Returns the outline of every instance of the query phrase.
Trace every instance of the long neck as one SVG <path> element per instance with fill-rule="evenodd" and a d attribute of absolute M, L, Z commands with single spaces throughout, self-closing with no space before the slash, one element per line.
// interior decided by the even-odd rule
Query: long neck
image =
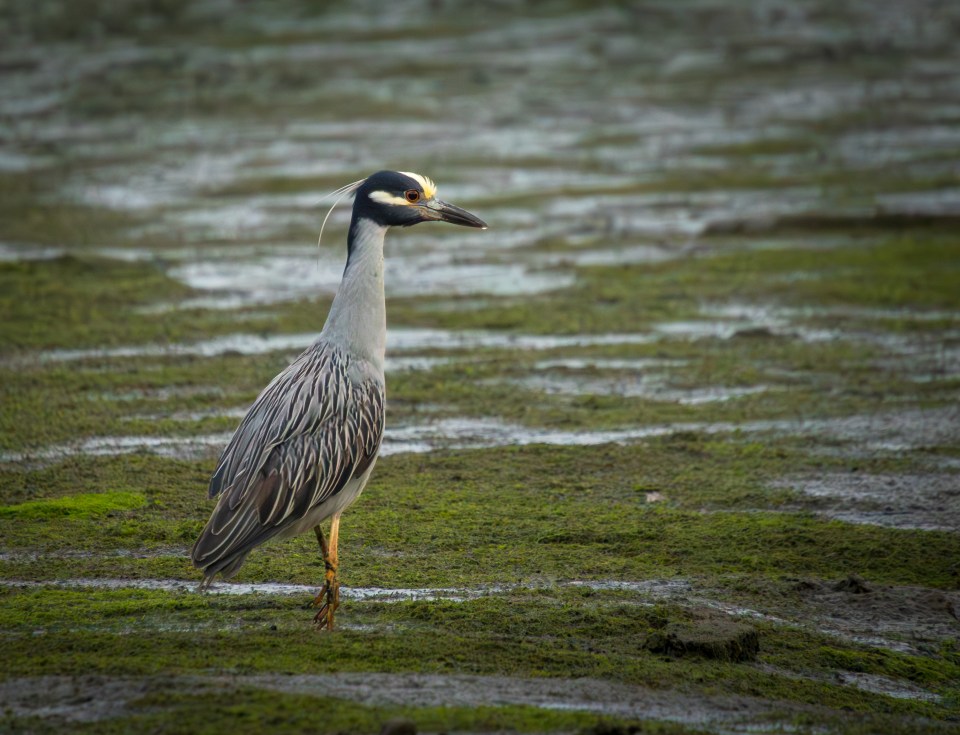
<path fill-rule="evenodd" d="M 321 336 L 342 346 L 352 354 L 370 361 L 382 370 L 384 361 L 386 337 L 386 317 L 384 283 L 384 263 L 383 248 L 386 229 L 366 218 L 354 218 L 350 225 L 348 257 L 341 283 L 331 307 Z"/>

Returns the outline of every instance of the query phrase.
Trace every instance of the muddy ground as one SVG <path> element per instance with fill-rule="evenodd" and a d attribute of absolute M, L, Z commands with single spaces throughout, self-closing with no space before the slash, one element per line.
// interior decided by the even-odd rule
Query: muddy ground
<path fill-rule="evenodd" d="M 0 442 L 0 730 L 18 732 L 379 732 L 382 723 L 403 717 L 423 732 L 960 732 L 960 12 L 947 2 L 626 2 L 598 6 L 569 1 L 526 7 L 448 3 L 380 4 L 85 2 L 9 3 L 0 10 Z M 425 225 L 388 236 L 388 420 L 384 449 L 371 484 L 341 525 L 343 604 L 335 634 L 316 633 L 307 607 L 324 570 L 309 537 L 258 549 L 234 580 L 199 596 L 187 553 L 212 508 L 205 488 L 219 452 L 259 389 L 316 336 L 341 276 L 349 206 L 336 209 L 318 247 L 326 193 L 381 168 L 419 171 L 436 179 L 442 196 L 484 217 L 487 233 Z"/>

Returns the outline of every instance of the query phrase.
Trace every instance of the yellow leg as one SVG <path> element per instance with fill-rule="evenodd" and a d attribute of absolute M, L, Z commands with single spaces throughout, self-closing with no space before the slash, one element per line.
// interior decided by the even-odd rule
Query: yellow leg
<path fill-rule="evenodd" d="M 320 608 L 313 619 L 320 629 L 333 630 L 334 626 L 334 614 L 339 606 L 339 582 L 337 577 L 338 561 L 338 551 L 337 553 L 340 514 L 336 514 L 332 517 L 329 544 L 324 537 L 322 529 L 318 524 L 314 529 L 324 560 L 326 570 L 323 585 L 314 600 L 314 605 Z"/>

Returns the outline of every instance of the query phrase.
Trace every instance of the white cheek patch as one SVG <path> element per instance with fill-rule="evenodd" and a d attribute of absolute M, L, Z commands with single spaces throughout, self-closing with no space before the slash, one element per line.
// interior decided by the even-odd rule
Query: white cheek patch
<path fill-rule="evenodd" d="M 398 196 L 382 190 L 369 192 L 369 198 L 373 201 L 382 204 L 405 206 L 410 206 L 410 203 L 404 197 Z"/>
<path fill-rule="evenodd" d="M 401 171 L 400 173 L 411 178 L 420 184 L 424 194 L 424 198 L 431 199 L 436 195 L 437 189 L 436 184 L 429 178 L 419 174 L 411 172 Z"/>

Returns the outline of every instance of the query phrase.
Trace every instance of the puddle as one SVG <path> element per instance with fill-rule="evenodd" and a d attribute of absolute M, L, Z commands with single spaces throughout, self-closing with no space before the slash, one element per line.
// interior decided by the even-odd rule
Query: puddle
<path fill-rule="evenodd" d="M 596 580 L 574 581 L 562 584 L 561 586 L 581 587 L 599 591 L 609 590 L 629 592 L 654 601 L 663 600 L 673 602 L 685 607 L 700 607 L 709 608 L 734 617 L 744 617 L 763 620 L 778 624 L 792 624 L 790 621 L 749 608 L 710 598 L 699 593 L 690 581 L 682 579 L 653 579 L 640 581 Z"/>
<path fill-rule="evenodd" d="M 496 586 L 472 588 L 398 588 L 350 587 L 342 586 L 340 595 L 347 600 L 390 602 L 428 600 L 463 601 L 501 592 L 509 589 Z M 119 579 L 100 578 L 36 581 L 0 580 L 0 586 L 16 588 L 44 588 L 49 587 L 116 590 L 125 589 L 137 589 L 176 592 L 197 592 L 199 577 L 195 580 Z M 316 585 L 304 585 L 277 583 L 238 583 L 218 581 L 202 594 L 223 595 L 258 595 L 314 597 L 323 580 L 319 578 Z"/>
<path fill-rule="evenodd" d="M 182 385 L 165 387 L 128 389 L 122 392 L 108 391 L 85 394 L 92 400 L 107 400 L 121 402 L 139 401 L 143 400 L 166 401 L 179 397 L 200 397 L 223 398 L 225 394 L 224 386 L 214 385 Z"/>
<path fill-rule="evenodd" d="M 622 248 L 595 248 L 580 250 L 574 250 L 545 254 L 533 259 L 539 264 L 555 268 L 565 266 L 585 267 L 590 266 L 606 266 L 649 263 L 649 264 L 660 263 L 681 257 L 686 253 L 681 249 L 670 249 L 654 245 L 635 245 Z"/>
<path fill-rule="evenodd" d="M 909 309 L 856 307 L 849 305 L 789 307 L 772 304 L 761 305 L 737 303 L 703 305 L 700 309 L 704 314 L 736 319 L 749 319 L 764 324 L 771 321 L 775 325 L 791 320 L 818 317 L 835 317 L 882 321 L 886 320 L 925 321 L 960 321 L 960 311 L 933 309 L 922 310 L 914 308 Z"/>
<path fill-rule="evenodd" d="M 662 339 L 680 339 L 694 341 L 701 339 L 727 339 L 761 330 L 770 334 L 812 342 L 848 339 L 872 342 L 907 355 L 913 355 L 928 346 L 937 365 L 948 359 L 948 353 L 931 345 L 919 345 L 910 338 L 893 334 L 871 334 L 812 329 L 796 325 L 772 311 L 761 307 L 726 306 L 710 308 L 723 313 L 743 314 L 749 311 L 750 317 L 720 321 L 710 320 L 691 320 L 659 323 L 648 333 L 628 333 L 541 335 L 475 330 L 460 331 L 422 328 L 389 328 L 387 338 L 388 353 L 433 350 L 503 349 L 547 350 L 560 348 L 654 343 Z M 317 332 L 271 335 L 236 333 L 191 343 L 150 344 L 100 348 L 42 351 L 8 360 L 7 364 L 28 364 L 33 361 L 72 361 L 89 359 L 182 356 L 212 357 L 230 353 L 251 355 L 283 350 L 303 350 L 316 339 L 321 326 L 318 322 Z M 245 304 L 243 297 L 229 296 L 220 306 Z"/>
<path fill-rule="evenodd" d="M 690 238 L 701 235 L 734 217 L 749 220 L 769 219 L 802 213 L 818 206 L 822 196 L 818 189 L 777 187 L 773 189 L 734 189 L 697 192 L 613 195 L 552 198 L 547 208 L 552 217 L 570 218 L 575 222 L 602 217 L 605 231 L 622 236 L 639 236 L 673 238 Z M 689 157 L 684 161 L 692 167 L 702 166 L 717 167 L 717 162 Z"/>
<path fill-rule="evenodd" d="M 380 455 L 427 452 L 442 449 L 469 449 L 532 444 L 591 446 L 609 443 L 624 443 L 681 432 L 714 434 L 740 432 L 746 433 L 769 432 L 846 441 L 851 445 L 842 451 L 849 456 L 887 452 L 897 453 L 926 446 L 939 446 L 956 441 L 960 409 L 952 408 L 916 410 L 825 419 L 736 422 L 685 422 L 606 430 L 584 431 L 550 429 L 510 424 L 494 418 L 455 417 L 397 426 L 387 425 Z M 0 453 L 0 462 L 34 462 L 40 460 L 56 460 L 75 455 L 116 455 L 139 452 L 182 458 L 216 458 L 232 435 L 232 431 L 214 434 L 173 437 L 131 436 L 97 437 L 78 442 L 21 452 Z"/>
<path fill-rule="evenodd" d="M 232 353 L 243 355 L 253 355 L 285 350 L 302 350 L 316 339 L 318 333 L 305 333 L 301 334 L 282 334 L 266 336 L 251 334 L 233 334 L 193 343 L 172 343 L 164 345 L 154 344 L 105 348 L 65 350 L 52 350 L 38 353 L 37 357 L 42 361 L 66 362 L 87 359 L 186 356 L 212 357 Z"/>
<path fill-rule="evenodd" d="M 229 354 L 256 355 L 279 351 L 302 351 L 315 341 L 318 333 L 269 335 L 235 334 L 194 343 L 172 343 L 165 345 L 124 346 L 113 348 L 66 350 L 52 350 L 36 354 L 39 361 L 67 362 L 79 360 L 148 357 L 190 356 L 213 357 Z M 397 351 L 416 351 L 431 345 L 431 336 L 436 337 L 441 343 L 438 348 L 443 350 L 444 335 L 428 330 L 398 330 L 391 330 L 390 344 L 398 342 Z M 388 356 L 384 368 L 389 371 L 424 370 L 450 362 L 451 358 L 431 357 L 394 357 Z M 461 346 L 468 340 L 445 339 L 447 347 Z M 504 340 L 477 338 L 493 347 Z"/>
<path fill-rule="evenodd" d="M 840 683 L 846 686 L 852 686 L 863 691 L 895 698 L 931 702 L 940 702 L 941 697 L 908 682 L 878 675 L 846 671 L 837 673 L 837 678 Z"/>
<path fill-rule="evenodd" d="M 491 419 L 449 418 L 428 423 L 387 428 L 379 455 L 428 452 L 443 448 L 475 448 L 538 443 L 587 446 L 661 435 L 679 431 L 703 429 L 705 425 L 687 424 L 649 427 L 627 430 L 592 432 L 560 431 L 528 428 Z M 218 456 L 232 435 L 232 431 L 223 433 L 175 437 L 129 436 L 97 437 L 80 442 L 49 447 L 23 452 L 8 452 L 0 454 L 0 462 L 21 462 L 43 460 L 55 460 L 77 455 L 104 456 L 143 452 L 180 458 L 206 458 Z M 733 425 L 712 425 L 714 431 L 729 431 L 734 429 Z"/>
<path fill-rule="evenodd" d="M 40 260 L 52 260 L 63 256 L 66 252 L 63 248 L 32 245 L 18 245 L 6 243 L 0 243 L 0 263 L 7 262 L 16 262 Z"/>
<path fill-rule="evenodd" d="M 737 336 L 754 333 L 760 330 L 770 335 L 788 338 L 798 338 L 806 342 L 817 342 L 847 339 L 848 335 L 838 331 L 805 328 L 784 320 L 749 318 L 751 319 L 731 319 L 722 321 L 704 320 L 692 320 L 661 323 L 654 326 L 655 332 L 662 337 L 666 337 L 694 341 L 702 339 L 716 339 L 727 340 Z"/>
<path fill-rule="evenodd" d="M 954 445 L 960 437 L 960 406 L 948 406 L 943 408 L 925 409 L 905 409 L 901 411 L 886 412 L 797 422 L 798 432 L 823 436 L 850 443 L 849 451 L 868 453 L 898 453 L 922 448 Z M 791 422 L 780 422 L 788 426 Z"/>
<path fill-rule="evenodd" d="M 566 370 L 619 370 L 640 372 L 675 367 L 681 367 L 689 364 L 688 360 L 652 358 L 623 359 L 611 358 L 598 358 L 587 357 L 583 358 L 560 358 L 537 361 L 534 365 L 534 369 L 541 370 L 561 369 Z"/>
<path fill-rule="evenodd" d="M 748 617 L 776 623 L 788 623 L 785 620 L 747 608 L 708 598 L 696 593 L 690 581 L 679 579 L 653 579 L 637 581 L 607 580 L 578 580 L 563 582 L 535 582 L 499 585 L 483 585 L 471 587 L 417 588 L 340 587 L 343 599 L 387 603 L 413 601 L 436 601 L 463 602 L 493 595 L 567 587 L 584 588 L 598 591 L 611 590 L 631 593 L 650 604 L 663 600 L 694 607 L 708 607 L 734 617 Z M 174 592 L 196 592 L 199 580 L 182 580 L 83 578 L 79 579 L 38 581 L 0 580 L 0 587 L 10 587 L 16 589 L 56 588 L 102 589 L 111 590 L 138 589 Z M 317 585 L 304 585 L 277 583 L 242 583 L 218 581 L 203 594 L 224 595 L 253 595 L 313 597 L 323 580 L 318 580 Z"/>
<path fill-rule="evenodd" d="M 510 424 L 494 419 L 451 418 L 438 420 L 425 424 L 400 426 L 389 431 L 389 446 L 386 453 L 392 453 L 393 449 L 401 451 L 420 451 L 415 447 L 427 447 L 426 451 L 433 449 L 485 448 L 490 447 L 535 444 L 574 446 L 590 446 L 611 443 L 621 443 L 683 431 L 727 432 L 741 428 L 731 424 L 697 424 L 693 423 L 647 426 L 628 429 L 600 431 L 580 431 L 547 429 Z"/>
<path fill-rule="evenodd" d="M 866 331 L 862 329 L 814 328 L 804 325 L 802 321 L 819 318 L 845 319 L 882 322 L 889 321 L 960 321 L 960 312 L 945 310 L 918 310 L 867 308 L 848 306 L 820 307 L 785 307 L 769 304 L 758 305 L 737 303 L 702 305 L 701 312 L 706 315 L 732 320 L 719 323 L 683 323 L 665 326 L 670 331 L 679 335 L 689 334 L 693 338 L 713 336 L 725 339 L 740 335 L 763 334 L 771 336 L 794 337 L 809 342 L 843 340 L 876 345 L 892 353 L 883 366 L 909 373 L 920 373 L 922 378 L 930 374 L 943 375 L 953 374 L 949 367 L 954 365 L 957 349 L 944 344 L 945 340 L 957 340 L 957 331 L 943 331 L 937 334 L 900 334 L 888 331 Z M 897 360 L 897 356 L 906 356 L 909 361 Z"/>
<path fill-rule="evenodd" d="M 409 328 L 388 329 L 387 342 L 388 352 L 411 352 L 431 350 L 464 350 L 473 348 L 545 350 L 568 347 L 649 343 L 653 338 L 648 334 L 532 335 L 479 331 L 457 331 Z M 248 334 L 232 334 L 192 343 L 155 344 L 72 350 L 49 350 L 16 360 L 20 363 L 28 363 L 31 359 L 60 362 L 91 359 L 180 356 L 212 357 L 231 353 L 253 355 L 286 350 L 303 350 L 317 339 L 319 331 L 309 333 L 268 335 Z"/>
<path fill-rule="evenodd" d="M 123 416 L 120 420 L 125 422 L 140 421 L 154 421 L 167 420 L 186 423 L 200 421 L 210 418 L 230 418 L 238 421 L 246 415 L 250 406 L 239 406 L 231 408 L 214 408 L 190 411 L 179 411 L 168 413 L 136 413 Z"/>
<path fill-rule="evenodd" d="M 960 188 L 953 188 L 924 192 L 894 193 L 878 195 L 878 202 L 885 211 L 892 211 L 905 214 L 937 216 L 960 215 Z M 941 129 L 942 132 L 948 132 L 952 136 L 951 145 L 960 145 L 960 138 L 955 129 Z M 897 131 L 898 137 L 903 131 Z M 925 133 L 930 134 L 928 129 Z"/>
<path fill-rule="evenodd" d="M 0 684 L 0 703 L 4 708 L 6 716 L 34 717 L 77 723 L 94 723 L 132 714 L 132 710 L 126 709 L 129 703 L 144 696 L 157 687 L 147 679 L 126 679 L 99 677 L 81 677 L 47 676 L 24 678 L 5 678 Z"/>
<path fill-rule="evenodd" d="M 0 462 L 7 463 L 56 461 L 72 456 L 113 456 L 143 452 L 147 452 L 155 455 L 183 459 L 217 458 L 233 434 L 231 431 L 214 434 L 175 437 L 129 436 L 92 437 L 82 441 L 19 452 L 8 452 L 0 453 Z"/>
<path fill-rule="evenodd" d="M 685 405 L 698 405 L 706 403 L 723 402 L 747 396 L 770 391 L 775 389 L 769 386 L 760 385 L 756 386 L 731 387 L 713 386 L 703 388 L 682 390 L 680 389 L 664 390 L 651 397 L 655 400 L 674 402 Z"/>
<path fill-rule="evenodd" d="M 283 252 L 243 259 L 235 253 L 222 260 L 197 260 L 176 266 L 168 274 L 193 289 L 207 292 L 205 296 L 160 308 L 194 308 L 201 306 L 224 308 L 300 300 L 323 294 L 333 296 L 338 288 L 344 267 L 344 254 L 304 246 L 298 250 L 286 248 Z M 484 295 L 501 296 L 538 293 L 567 287 L 573 284 L 573 274 L 554 271 L 536 270 L 523 262 L 493 263 L 462 257 L 462 247 L 447 243 L 448 252 L 403 255 L 392 251 L 387 259 L 386 289 L 388 296 L 423 296 Z"/>
<path fill-rule="evenodd" d="M 551 394 L 580 396 L 585 395 L 605 395 L 647 399 L 653 401 L 676 403 L 684 405 L 698 405 L 708 403 L 723 402 L 746 396 L 773 390 L 769 385 L 734 387 L 713 386 L 687 389 L 670 388 L 667 384 L 667 376 L 645 373 L 643 374 L 608 377 L 561 375 L 534 375 L 513 380 L 514 384 Z"/>
<path fill-rule="evenodd" d="M 761 664 L 757 667 L 770 674 L 796 680 L 812 680 L 826 683 L 852 687 L 871 693 L 892 697 L 896 699 L 905 699 L 937 703 L 941 701 L 941 697 L 906 680 L 898 680 L 883 676 L 838 670 L 827 676 L 817 675 L 818 676 L 805 675 L 780 667 L 767 664 Z"/>
<path fill-rule="evenodd" d="M 388 355 L 385 360 L 384 369 L 387 374 L 403 372 L 428 371 L 440 366 L 448 365 L 456 361 L 453 358 L 443 357 L 409 356 L 405 357 L 391 357 Z"/>
<path fill-rule="evenodd" d="M 491 419 L 454 418 L 436 420 L 428 423 L 387 428 L 390 440 L 398 445 L 406 441 L 424 442 L 437 447 L 457 448 L 531 444 L 535 443 L 586 446 L 606 443 L 629 442 L 645 438 L 681 432 L 692 432 L 709 434 L 739 432 L 749 433 L 762 432 L 810 436 L 850 442 L 849 453 L 901 452 L 926 446 L 938 446 L 956 441 L 960 424 L 960 407 L 858 415 L 828 419 L 751 421 L 745 422 L 684 422 L 671 424 L 651 425 L 604 431 L 573 431 L 521 426 Z"/>
<path fill-rule="evenodd" d="M 650 335 L 638 333 L 559 335 L 536 335 L 486 331 L 455 331 L 431 329 L 398 329 L 388 331 L 387 349 L 401 351 L 472 349 L 496 349 L 548 350 L 569 347 L 581 347 L 611 345 L 646 344 L 654 340 Z"/>

